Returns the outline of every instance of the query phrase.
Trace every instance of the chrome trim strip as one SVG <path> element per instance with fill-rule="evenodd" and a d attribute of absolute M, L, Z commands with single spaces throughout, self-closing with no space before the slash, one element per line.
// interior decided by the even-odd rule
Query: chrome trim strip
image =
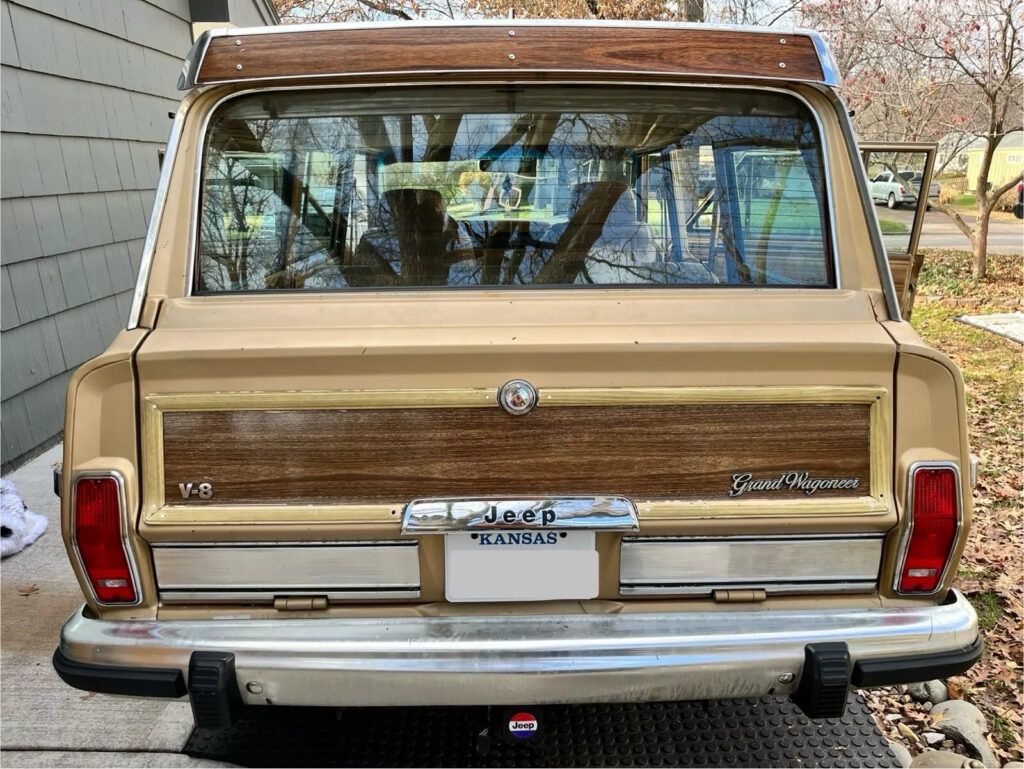
<path fill-rule="evenodd" d="M 822 84 L 832 87 L 837 88 L 842 84 L 842 76 L 837 63 L 830 49 L 824 39 L 818 32 L 810 30 L 802 30 L 797 34 L 803 34 L 811 39 L 818 57 L 823 73 Z"/>
<path fill-rule="evenodd" d="M 83 577 L 82 581 L 89 597 L 99 606 L 128 607 L 139 605 L 143 599 L 138 570 L 130 540 L 127 504 L 124 476 L 117 471 L 82 470 L 74 473 L 71 483 L 70 510 L 69 521 L 71 542 L 75 560 L 79 570 Z M 98 599 L 82 558 L 77 539 L 76 512 L 77 481 L 90 478 L 113 479 L 117 483 L 119 500 L 121 542 L 129 569 L 136 598 L 135 602 L 105 602 Z"/>
<path fill-rule="evenodd" d="M 280 597 L 300 596 L 307 597 L 313 595 L 320 597 L 326 597 L 329 602 L 337 602 L 373 600 L 401 600 L 417 599 L 421 597 L 420 589 L 354 590 L 343 591 L 327 590 L 283 590 L 249 591 L 245 590 L 231 591 L 159 591 L 159 598 L 162 602 L 178 604 L 239 603 L 273 603 L 274 599 Z"/>
<path fill-rule="evenodd" d="M 617 531 L 639 531 L 636 509 L 631 500 L 620 497 L 548 496 L 508 499 L 499 497 L 487 498 L 438 498 L 413 500 L 405 508 L 402 524 L 402 535 L 483 530 L 527 530 L 531 529 Z"/>
<path fill-rule="evenodd" d="M 728 588 L 741 584 L 758 588 L 814 583 L 865 582 L 873 586 L 878 577 L 883 548 L 883 537 L 878 534 L 860 537 L 845 537 L 838 540 L 795 536 L 760 541 L 754 538 L 677 537 L 652 539 L 628 537 L 621 540 L 620 581 L 623 586 L 636 587 L 646 585 L 667 586 L 671 585 Z"/>
<path fill-rule="evenodd" d="M 72 661 L 110 665 L 187 669 L 193 651 L 229 649 L 233 652 L 241 696 L 250 704 L 301 705 L 465 705 L 668 700 L 789 694 L 798 687 L 808 642 L 846 642 L 852 661 L 907 655 L 927 655 L 963 649 L 978 638 L 977 616 L 967 600 L 955 590 L 951 602 L 894 607 L 749 610 L 717 607 L 712 611 L 609 612 L 608 602 L 584 602 L 572 613 L 493 615 L 255 619 L 246 617 L 196 620 L 99 620 L 76 611 L 61 629 L 60 651 Z M 257 700 L 244 689 L 248 681 L 260 681 L 264 691 Z"/>
<path fill-rule="evenodd" d="M 777 78 L 794 82 L 815 82 L 831 87 L 839 87 L 840 79 L 835 60 L 822 37 L 815 31 L 802 28 L 767 27 L 746 25 L 704 24 L 618 20 L 601 21 L 554 19 L 485 19 L 475 20 L 462 19 L 458 20 L 430 20 L 282 25 L 247 28 L 217 28 L 203 32 L 186 55 L 177 85 L 178 90 L 186 90 L 198 86 L 198 76 L 212 39 L 222 37 L 234 37 L 316 31 L 340 31 L 361 29 L 418 28 L 436 28 L 507 27 L 511 29 L 519 27 L 578 27 L 635 29 L 640 28 L 752 33 L 763 36 L 785 37 L 802 36 L 810 38 L 817 54 L 823 75 L 821 81 L 805 80 L 795 81 L 791 78 Z M 202 85 L 252 81 L 251 77 L 215 81 L 208 81 Z M 259 80 L 309 78 L 302 75 L 289 75 Z M 388 73 L 358 73 L 364 75 L 411 74 L 407 71 Z M 319 77 L 337 77 L 347 73 L 316 76 Z"/>
<path fill-rule="evenodd" d="M 366 547 L 384 545 L 395 547 L 415 547 L 419 544 L 413 540 L 346 540 L 300 541 L 276 540 L 274 541 L 199 541 L 165 542 L 151 543 L 153 548 L 199 548 L 210 547 L 225 548 L 248 547 L 275 548 L 279 547 L 296 548 L 314 548 L 339 546 L 348 547 Z"/>
<path fill-rule="evenodd" d="M 190 590 L 245 590 L 274 593 L 290 590 L 317 593 L 353 589 L 393 589 L 420 590 L 420 571 L 418 549 L 401 543 L 394 546 L 387 544 L 364 546 L 330 546 L 316 547 L 283 545 L 274 547 L 240 546 L 227 548 L 215 546 L 169 547 L 154 546 L 152 551 L 159 591 Z"/>
<path fill-rule="evenodd" d="M 651 542 L 674 541 L 699 542 L 704 541 L 749 542 L 805 540 L 830 540 L 840 542 L 846 540 L 885 539 L 886 533 L 867 533 L 833 534 L 751 534 L 729 535 L 669 535 L 634 537 L 624 537 L 623 541 Z"/>
<path fill-rule="evenodd" d="M 923 461 L 914 463 L 907 469 L 906 502 L 902 514 L 899 550 L 893 585 L 894 592 L 899 595 L 918 596 L 933 596 L 940 593 L 954 563 L 953 555 L 961 544 L 961 538 L 967 535 L 963 525 L 963 495 L 960 472 L 957 464 L 950 461 Z M 899 587 L 913 529 L 913 496 L 914 488 L 913 477 L 917 470 L 930 468 L 952 469 L 954 473 L 957 502 L 957 517 L 956 530 L 946 563 L 935 590 L 928 592 L 902 592 Z"/>
<path fill-rule="evenodd" d="M 160 172 L 140 262 L 140 266 L 126 327 L 127 331 L 138 327 L 147 290 L 156 248 L 156 241 L 162 221 L 173 167 L 176 159 L 186 114 L 200 92 L 196 91 L 187 95 L 177 109 L 172 124 Z"/>
<path fill-rule="evenodd" d="M 659 585 L 655 584 L 631 585 L 620 585 L 621 595 L 698 596 L 710 597 L 716 590 L 763 590 L 766 595 L 801 595 L 822 593 L 835 594 L 862 593 L 874 593 L 878 585 L 875 581 L 861 582 L 829 582 L 821 581 L 804 583 L 797 582 L 782 584 L 742 583 L 694 585 L 684 584 Z"/>
<path fill-rule="evenodd" d="M 823 207 L 827 215 L 829 227 L 829 247 L 835 283 L 833 287 L 807 289 L 802 290 L 841 290 L 843 286 L 833 202 L 834 198 L 830 160 L 830 149 L 819 113 L 802 94 L 790 89 L 771 86 L 668 82 L 655 80 L 611 81 L 570 79 L 535 81 L 523 81 L 513 78 L 503 78 L 497 80 L 464 81 L 454 80 L 436 84 L 445 86 L 486 85 L 607 85 L 732 90 L 762 91 L 781 94 L 794 99 L 804 105 L 813 118 L 817 132 L 823 160 L 824 188 Z M 366 83 L 304 85 L 289 87 L 256 87 L 232 92 L 223 96 L 211 106 L 203 117 L 199 132 L 199 143 L 190 206 L 188 258 L 184 296 L 189 297 L 193 295 L 198 254 L 200 203 L 204 161 L 209 124 L 213 116 L 226 102 L 256 93 L 291 93 L 309 90 L 341 90 L 367 87 Z M 407 87 L 416 83 L 404 83 L 374 84 L 373 88 Z M 341 293 L 344 289 L 317 292 L 309 291 L 311 295 Z M 481 286 L 481 290 L 500 291 L 502 287 Z M 255 292 L 242 292 L 234 295 L 251 298 Z M 419 289 L 382 289 L 382 293 L 405 290 L 414 291 Z M 658 290 L 657 285 L 642 290 Z M 255 28 L 267 32 L 272 28 Z M 292 29 L 303 25 L 288 25 Z M 220 298 L 231 294 L 219 293 Z M 724 286 L 735 289 L 740 286 Z M 226 34 L 237 31 L 229 29 Z M 889 275 L 890 288 L 893 281 Z"/>
<path fill-rule="evenodd" d="M 178 90 L 189 90 L 197 85 L 199 71 L 207 53 L 212 38 L 221 36 L 229 30 L 223 29 L 204 30 L 196 40 L 186 56 L 177 84 Z"/>

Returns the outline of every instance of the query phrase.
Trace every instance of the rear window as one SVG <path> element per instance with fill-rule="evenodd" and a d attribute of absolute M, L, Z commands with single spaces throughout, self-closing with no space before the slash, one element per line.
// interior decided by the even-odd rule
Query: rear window
<path fill-rule="evenodd" d="M 477 85 L 273 92 L 241 97 L 227 103 L 212 116 L 204 148 L 196 292 L 564 286 L 833 286 L 822 149 L 813 116 L 801 101 L 776 92 L 723 89 L 541 85 L 531 86 Z"/>

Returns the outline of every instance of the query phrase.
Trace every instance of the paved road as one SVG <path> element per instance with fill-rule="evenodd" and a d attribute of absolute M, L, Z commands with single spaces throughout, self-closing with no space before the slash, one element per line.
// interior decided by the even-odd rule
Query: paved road
<path fill-rule="evenodd" d="M 929 248 L 946 248 L 971 249 L 970 242 L 947 215 L 936 209 L 926 213 L 922 231 L 920 247 Z M 991 219 L 987 249 L 990 253 L 1013 254 L 1024 254 L 1024 221 L 1016 220 L 1010 221 Z M 879 218 L 903 223 L 910 227 L 913 217 L 913 211 L 909 209 L 902 209 L 889 210 L 883 206 L 876 206 L 876 212 Z M 973 227 L 977 218 L 973 216 L 964 216 L 965 221 Z M 898 240 L 898 236 L 887 236 L 887 242 Z"/>

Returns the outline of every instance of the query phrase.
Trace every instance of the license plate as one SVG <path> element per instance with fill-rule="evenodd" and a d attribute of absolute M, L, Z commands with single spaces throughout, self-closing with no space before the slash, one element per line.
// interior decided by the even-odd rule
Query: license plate
<path fill-rule="evenodd" d="M 452 602 L 575 600 L 595 598 L 598 593 L 598 555 L 595 548 L 595 532 L 534 530 L 513 531 L 501 530 L 445 534 L 446 598 Z"/>

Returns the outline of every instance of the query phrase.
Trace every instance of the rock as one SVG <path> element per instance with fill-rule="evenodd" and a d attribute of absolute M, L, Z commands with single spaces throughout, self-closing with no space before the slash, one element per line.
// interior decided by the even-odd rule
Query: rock
<path fill-rule="evenodd" d="M 946 738 L 944 734 L 936 732 L 923 732 L 921 735 L 929 746 L 933 746 L 946 740 Z"/>
<path fill-rule="evenodd" d="M 932 680 L 928 681 L 915 683 L 908 685 L 907 692 L 914 700 L 924 703 L 929 702 L 936 704 L 946 701 L 950 699 L 946 685 L 941 680 Z"/>
<path fill-rule="evenodd" d="M 889 747 L 896 757 L 898 765 L 904 769 L 908 769 L 911 765 L 912 761 L 912 757 L 908 749 L 902 744 L 894 742 L 890 742 Z"/>
<path fill-rule="evenodd" d="M 984 716 L 977 707 L 962 700 L 950 700 L 933 706 L 930 714 L 932 729 L 946 735 L 964 747 L 965 751 L 981 761 L 987 767 L 998 767 L 999 763 L 992 751 L 985 737 L 988 728 Z"/>
<path fill-rule="evenodd" d="M 914 769 L 968 769 L 969 765 L 973 760 L 949 751 L 939 750 L 926 750 L 912 759 L 910 766 Z"/>

